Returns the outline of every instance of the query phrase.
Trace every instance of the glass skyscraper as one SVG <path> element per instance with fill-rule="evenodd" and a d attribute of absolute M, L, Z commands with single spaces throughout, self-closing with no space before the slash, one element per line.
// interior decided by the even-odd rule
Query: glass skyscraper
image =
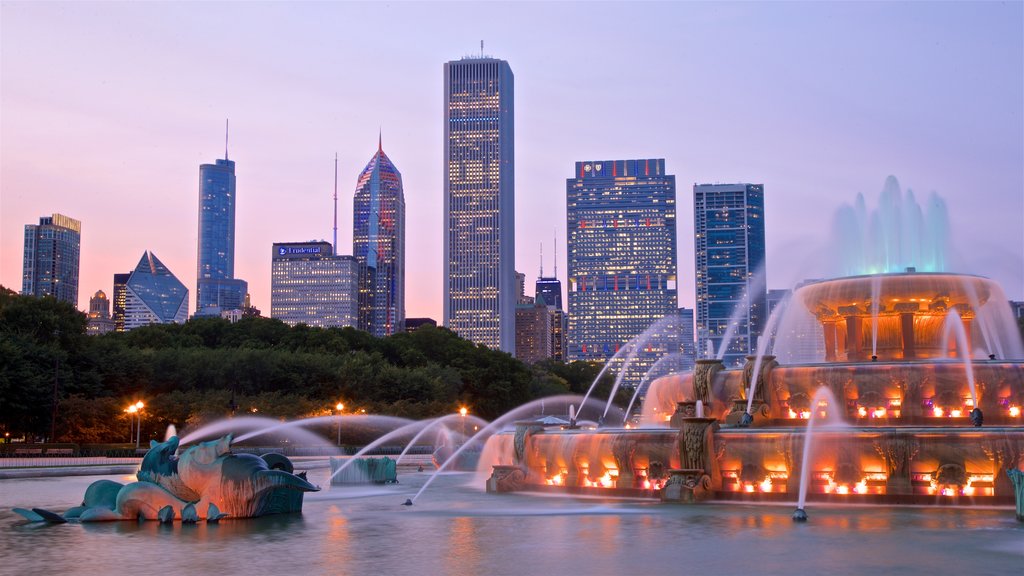
<path fill-rule="evenodd" d="M 38 225 L 26 224 L 24 238 L 23 273 L 22 294 L 40 297 L 52 296 L 77 308 L 81 234 L 81 223 L 75 219 L 56 213 L 51 216 L 41 217 Z"/>
<path fill-rule="evenodd" d="M 694 207 L 697 353 L 700 358 L 715 357 L 725 339 L 730 342 L 723 355 L 724 365 L 731 366 L 742 364 L 745 356 L 756 353 L 757 339 L 763 330 L 767 315 L 765 276 L 765 237 L 763 184 L 703 184 L 694 186 Z"/>
<path fill-rule="evenodd" d="M 514 187 L 514 78 L 509 64 L 503 60 L 481 57 L 448 62 L 444 66 L 444 203 L 445 225 L 444 250 L 444 325 L 468 340 L 515 354 Z"/>
<path fill-rule="evenodd" d="M 113 277 L 113 291 L 112 316 L 115 326 L 115 331 L 121 332 L 125 331 L 125 316 L 127 297 L 127 283 L 132 273 L 116 273 Z"/>
<path fill-rule="evenodd" d="M 273 243 L 271 298 L 271 317 L 281 320 L 290 325 L 303 324 L 315 327 L 335 327 L 356 326 L 358 321 L 358 288 L 359 266 L 355 256 L 334 256 L 331 243 L 322 241 L 298 243 Z"/>
<path fill-rule="evenodd" d="M 567 179 L 568 320 L 567 359 L 605 362 L 632 339 L 666 316 L 675 317 L 678 308 L 675 176 L 666 174 L 664 159 L 626 160 L 576 162 L 575 177 Z M 623 381 L 635 385 L 646 370 L 658 357 L 672 351 L 665 348 L 663 337 L 637 352 L 635 363 Z"/>
<path fill-rule="evenodd" d="M 188 316 L 188 290 L 152 252 L 147 251 L 143 255 L 138 264 L 127 280 L 125 290 L 125 306 L 124 329 L 129 330 L 142 326 L 161 323 L 184 323 Z"/>
<path fill-rule="evenodd" d="M 200 165 L 199 232 L 198 250 L 196 315 L 208 314 L 219 315 L 222 310 L 242 309 L 247 291 L 247 282 L 234 277 L 235 219 L 236 188 L 235 163 L 227 159 L 227 152 L 224 159 L 217 159 L 215 164 L 204 164 Z"/>
<path fill-rule="evenodd" d="M 401 174 L 383 151 L 380 141 L 378 150 L 358 177 L 354 200 L 353 237 L 353 254 L 359 264 L 358 328 L 380 338 L 404 330 L 405 206 Z"/>

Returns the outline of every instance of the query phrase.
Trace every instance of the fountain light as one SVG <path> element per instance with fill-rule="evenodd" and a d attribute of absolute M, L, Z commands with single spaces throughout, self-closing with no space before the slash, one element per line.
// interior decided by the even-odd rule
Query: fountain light
<path fill-rule="evenodd" d="M 933 410 L 933 415 L 936 417 L 943 417 L 944 415 L 944 410 L 940 407 L 934 407 Z"/>
<path fill-rule="evenodd" d="M 764 480 L 760 483 L 759 487 L 761 492 L 772 492 L 772 481 L 770 477 L 766 476 Z"/>
<path fill-rule="evenodd" d="M 1009 409 L 1009 415 L 1012 417 L 1020 417 L 1021 415 L 1021 407 L 1019 406 L 1010 406 Z"/>
<path fill-rule="evenodd" d="M 858 416 L 862 418 L 867 416 L 867 410 L 864 406 L 859 406 L 858 409 Z"/>
<path fill-rule="evenodd" d="M 957 418 L 958 418 L 962 416 L 962 410 L 958 409 L 954 409 L 950 411 L 950 417 Z"/>

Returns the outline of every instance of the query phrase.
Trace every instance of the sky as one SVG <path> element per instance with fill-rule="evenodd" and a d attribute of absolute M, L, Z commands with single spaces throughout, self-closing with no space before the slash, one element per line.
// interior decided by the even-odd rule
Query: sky
<path fill-rule="evenodd" d="M 785 288 L 825 274 L 835 256 L 827 247 L 835 213 L 862 193 L 871 208 L 890 174 L 921 198 L 936 191 L 948 205 L 952 251 L 948 268 L 995 278 L 1011 299 L 1024 300 L 1024 2 L 802 3 L 601 3 L 81 2 L 2 2 L 0 6 L 0 284 L 20 291 L 24 226 L 56 211 L 82 221 L 79 308 L 99 289 L 111 295 L 113 274 L 132 270 L 146 249 L 155 253 L 190 290 L 190 310 L 195 308 L 199 166 L 224 156 L 224 119 L 230 119 L 230 158 L 237 163 L 236 276 L 248 281 L 253 304 L 269 316 L 271 243 L 331 239 L 334 156 L 338 153 L 338 252 L 351 254 L 352 199 L 358 174 L 375 152 L 380 133 L 385 151 L 402 173 L 407 213 L 406 316 L 442 319 L 442 246 L 443 62 L 481 53 L 508 61 L 515 75 L 516 269 L 526 274 L 528 295 L 543 262 L 545 275 L 554 272 L 556 239 L 558 274 L 565 284 L 565 183 L 576 161 L 663 157 L 677 184 L 680 306 L 694 306 L 692 184 L 750 182 L 765 185 L 768 288 Z"/>

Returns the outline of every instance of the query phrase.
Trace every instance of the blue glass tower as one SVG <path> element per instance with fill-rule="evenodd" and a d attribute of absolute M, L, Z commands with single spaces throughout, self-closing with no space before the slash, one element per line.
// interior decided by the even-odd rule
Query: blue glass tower
<path fill-rule="evenodd" d="M 124 329 L 128 330 L 155 323 L 183 323 L 187 320 L 188 302 L 188 290 L 153 253 L 147 251 L 143 255 L 135 269 L 130 275 L 126 283 Z"/>
<path fill-rule="evenodd" d="M 765 256 L 764 190 L 761 184 L 703 184 L 694 186 L 694 207 L 697 353 L 700 358 L 716 356 L 724 341 L 729 340 L 721 359 L 727 367 L 742 364 L 746 355 L 754 354 L 767 317 L 766 289 L 764 280 Z"/>
<path fill-rule="evenodd" d="M 444 325 L 464 338 L 515 355 L 515 309 L 516 303 L 514 257 L 514 143 L 513 74 L 508 62 L 486 57 L 450 61 L 444 65 L 445 110 L 444 123 L 444 202 L 445 224 L 444 249 Z"/>
<path fill-rule="evenodd" d="M 22 294 L 39 297 L 50 296 L 78 307 L 78 300 L 81 224 L 78 220 L 59 214 L 41 217 L 38 225 L 25 225 Z"/>
<path fill-rule="evenodd" d="M 236 190 L 235 163 L 227 159 L 227 150 L 225 150 L 225 159 L 219 159 L 213 164 L 200 165 L 199 224 L 196 315 L 218 314 L 223 311 L 243 308 L 248 283 L 234 277 L 235 217 Z"/>
<path fill-rule="evenodd" d="M 626 160 L 576 162 L 575 177 L 567 180 L 568 319 L 567 360 L 607 361 L 627 343 L 666 316 L 675 317 L 677 310 L 677 265 L 675 176 L 666 174 L 664 159 Z M 655 360 L 670 350 L 645 349 L 639 354 L 627 381 L 633 384 Z"/>
<path fill-rule="evenodd" d="M 358 177 L 354 200 L 353 237 L 353 254 L 359 264 L 358 328 L 381 338 L 404 330 L 404 274 L 405 206 L 401 174 L 383 151 L 380 141 L 378 150 Z"/>

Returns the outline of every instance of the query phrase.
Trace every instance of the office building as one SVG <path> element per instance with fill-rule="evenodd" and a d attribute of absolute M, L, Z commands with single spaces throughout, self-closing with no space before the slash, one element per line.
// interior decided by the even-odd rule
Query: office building
<path fill-rule="evenodd" d="M 38 225 L 25 225 L 22 294 L 39 297 L 52 296 L 58 300 L 67 302 L 78 308 L 78 295 L 81 231 L 81 225 L 79 221 L 61 214 L 56 213 L 51 216 L 41 217 Z"/>
<path fill-rule="evenodd" d="M 721 358 L 727 367 L 743 364 L 746 356 L 756 352 L 758 338 L 763 331 L 767 315 L 765 275 L 764 185 L 745 184 L 708 184 L 694 185 L 694 211 L 697 351 L 701 358 L 716 356 L 724 342 L 728 342 Z"/>
<path fill-rule="evenodd" d="M 227 149 L 225 149 L 225 158 L 216 160 L 214 164 L 201 164 L 200 169 L 200 185 L 198 231 L 197 297 L 195 314 L 219 316 L 222 310 L 242 309 L 248 289 L 247 282 L 234 278 L 235 222 L 236 188 L 235 163 L 227 158 Z"/>
<path fill-rule="evenodd" d="M 525 303 L 517 305 L 515 314 L 516 322 L 516 358 L 530 364 L 552 357 L 552 326 L 553 316 L 542 298 L 534 303 Z"/>
<path fill-rule="evenodd" d="M 568 322 L 567 359 L 605 362 L 629 342 L 665 316 L 675 318 L 677 307 L 677 270 L 675 176 L 666 174 L 664 159 L 576 162 L 574 177 L 567 180 Z M 625 382 L 635 385 L 646 370 L 659 356 L 676 351 L 659 338 L 647 344 L 639 351 Z"/>
<path fill-rule="evenodd" d="M 680 333 L 681 359 L 679 366 L 679 370 L 692 370 L 695 366 L 697 357 L 694 322 L 694 309 L 682 307 L 678 309 Z"/>
<path fill-rule="evenodd" d="M 404 281 L 405 259 L 405 206 L 401 174 L 383 151 L 380 141 L 377 151 L 358 177 L 354 200 L 353 237 L 353 254 L 359 264 L 358 328 L 380 338 L 402 330 L 405 317 Z"/>
<path fill-rule="evenodd" d="M 125 331 L 125 309 L 127 298 L 127 283 L 132 273 L 118 273 L 113 275 L 113 289 L 112 316 L 115 331 L 121 332 Z"/>
<path fill-rule="evenodd" d="M 271 290 L 271 317 L 281 320 L 290 325 L 302 324 L 324 328 L 333 327 L 358 326 L 358 292 L 359 264 L 354 256 L 334 256 L 331 243 L 322 241 L 312 241 L 299 243 L 273 243 Z"/>
<path fill-rule="evenodd" d="M 101 290 L 95 293 L 90 299 L 89 311 L 87 315 L 87 320 L 86 333 L 92 335 L 96 335 L 114 331 L 115 327 L 114 322 L 110 314 L 110 302 L 105 293 Z"/>
<path fill-rule="evenodd" d="M 470 341 L 515 354 L 514 201 L 514 141 L 513 74 L 508 62 L 482 56 L 449 62 L 444 65 L 444 148 L 443 185 L 445 222 L 444 239 L 444 325 Z"/>
<path fill-rule="evenodd" d="M 184 323 L 188 317 L 188 290 L 152 252 L 147 251 L 143 255 L 138 264 L 127 280 L 125 287 L 125 307 L 124 328 L 128 330 L 152 324 L 171 323 Z"/>

